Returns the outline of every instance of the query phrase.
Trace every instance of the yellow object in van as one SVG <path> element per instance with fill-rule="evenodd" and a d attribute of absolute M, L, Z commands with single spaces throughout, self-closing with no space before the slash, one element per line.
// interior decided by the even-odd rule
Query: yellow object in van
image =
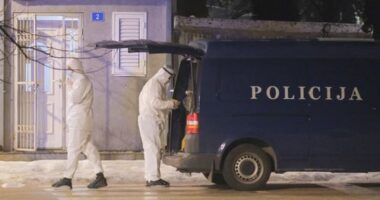
<path fill-rule="evenodd" d="M 186 137 L 183 137 L 181 144 L 181 151 L 184 152 L 186 145 Z"/>

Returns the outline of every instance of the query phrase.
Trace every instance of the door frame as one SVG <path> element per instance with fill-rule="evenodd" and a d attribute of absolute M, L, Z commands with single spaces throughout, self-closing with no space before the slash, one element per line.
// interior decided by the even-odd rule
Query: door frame
<path fill-rule="evenodd" d="M 18 60 L 20 53 L 17 48 L 14 55 L 14 76 L 15 81 L 14 92 L 14 123 L 14 149 L 17 151 L 37 151 L 38 147 L 38 125 L 37 121 L 38 117 L 37 96 L 38 85 L 37 74 L 37 65 L 35 61 L 33 61 L 34 66 L 32 87 L 34 91 L 34 103 L 33 108 L 35 112 L 33 114 L 34 119 L 33 132 L 33 144 L 31 148 L 20 148 L 18 145 L 19 138 L 18 137 L 18 115 L 19 107 L 18 103 L 19 99 L 18 92 L 18 86 L 19 64 Z M 14 20 L 13 18 L 14 24 L 17 24 L 17 20 L 22 17 L 28 17 L 33 18 L 33 32 L 35 35 L 37 29 L 36 22 L 37 16 L 62 16 L 66 18 L 74 17 L 79 19 L 78 29 L 79 33 L 78 44 L 78 48 L 82 47 L 84 39 L 83 29 L 84 25 L 83 18 L 83 13 L 64 13 L 60 12 L 56 13 L 39 12 L 25 13 L 13 12 Z M 62 147 L 58 149 L 66 149 L 66 136 L 67 132 L 66 125 L 66 87 L 63 83 L 62 90 L 62 124 Z M 36 39 L 34 34 L 33 39 L 34 47 L 36 44 Z M 66 73 L 63 73 L 62 79 L 66 79 Z M 33 52 L 33 57 L 36 58 L 36 51 Z M 76 55 L 81 57 L 81 51 Z M 66 58 L 63 62 L 64 67 L 66 63 Z M 64 26 L 64 31 L 66 34 L 66 26 Z M 66 41 L 64 47 L 66 51 Z"/>

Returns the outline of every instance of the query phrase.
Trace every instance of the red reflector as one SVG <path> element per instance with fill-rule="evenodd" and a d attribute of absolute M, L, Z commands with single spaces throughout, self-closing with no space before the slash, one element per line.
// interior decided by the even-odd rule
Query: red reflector
<path fill-rule="evenodd" d="M 199 132 L 199 128 L 198 113 L 191 113 L 187 115 L 186 124 L 186 134 L 198 134 Z"/>

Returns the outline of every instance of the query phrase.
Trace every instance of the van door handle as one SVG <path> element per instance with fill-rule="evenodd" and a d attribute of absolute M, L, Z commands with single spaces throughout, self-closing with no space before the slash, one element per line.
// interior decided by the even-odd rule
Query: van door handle
<path fill-rule="evenodd" d="M 216 99 L 219 100 L 220 100 L 220 91 L 217 91 L 215 94 Z"/>

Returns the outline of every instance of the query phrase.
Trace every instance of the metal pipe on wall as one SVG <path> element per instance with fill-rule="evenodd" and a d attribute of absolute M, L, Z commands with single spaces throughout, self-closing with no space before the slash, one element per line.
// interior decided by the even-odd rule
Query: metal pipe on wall
<path fill-rule="evenodd" d="M 4 82 L 2 81 L 0 81 L 0 150 L 2 150 L 4 145 L 4 99 Z M 0 23 L 3 24 L 4 22 L 4 0 L 0 0 Z M 4 80 L 4 59 L 1 59 L 0 64 L 0 80 Z M 4 39 L 2 38 L 0 38 L 0 52 L 4 52 Z M 4 57 L 6 55 L 0 55 L 0 58 Z"/>

